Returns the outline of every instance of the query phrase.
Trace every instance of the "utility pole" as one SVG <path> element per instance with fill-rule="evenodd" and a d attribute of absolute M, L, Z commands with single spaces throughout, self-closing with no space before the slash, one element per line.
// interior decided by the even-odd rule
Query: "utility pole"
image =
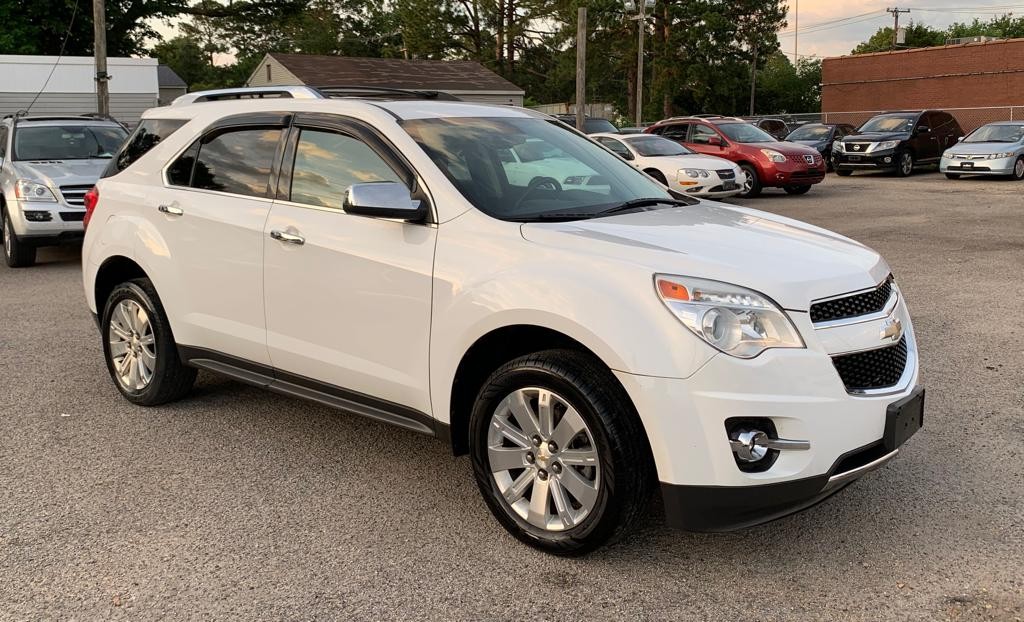
<path fill-rule="evenodd" d="M 109 100 L 107 64 L 106 28 L 105 13 L 105 0 L 93 0 L 94 42 L 94 49 L 96 76 L 97 112 L 103 116 L 109 116 Z"/>
<path fill-rule="evenodd" d="M 586 88 L 586 52 L 587 30 L 587 7 L 578 7 L 577 37 L 576 80 L 576 126 L 578 130 L 584 131 L 585 123 Z"/>
<path fill-rule="evenodd" d="M 899 29 L 899 17 L 901 13 L 910 13 L 910 9 L 901 9 L 897 7 L 892 8 L 887 8 L 886 11 L 894 16 L 894 24 L 891 45 L 891 50 L 895 50 L 897 45 L 897 40 Z"/>
<path fill-rule="evenodd" d="M 794 65 L 795 67 L 799 60 L 798 47 L 799 23 L 799 0 L 795 0 L 794 17 Z"/>
<path fill-rule="evenodd" d="M 656 0 L 623 0 L 627 14 L 637 9 L 638 15 L 628 18 L 638 21 L 638 52 L 636 86 L 636 127 L 642 127 L 642 119 L 644 60 L 644 42 L 646 26 L 646 9 L 655 7 Z"/>
<path fill-rule="evenodd" d="M 753 55 L 751 69 L 750 103 L 749 106 L 749 115 L 753 116 L 755 113 L 755 99 L 756 77 L 756 68 L 758 53 L 758 49 L 755 44 L 753 48 Z"/>

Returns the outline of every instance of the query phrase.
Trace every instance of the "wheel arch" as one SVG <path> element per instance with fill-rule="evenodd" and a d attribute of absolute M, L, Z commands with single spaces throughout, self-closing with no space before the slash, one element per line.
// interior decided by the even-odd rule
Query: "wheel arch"
<path fill-rule="evenodd" d="M 150 278 L 142 267 L 131 258 L 121 255 L 114 255 L 106 259 L 97 270 L 93 285 L 97 313 L 101 315 L 107 299 L 115 287 L 121 283 L 138 278 Z"/>
<path fill-rule="evenodd" d="M 622 391 L 625 399 L 633 405 L 628 393 L 611 372 L 611 367 L 588 346 L 567 334 L 554 329 L 532 324 L 513 324 L 496 328 L 479 337 L 463 354 L 452 380 L 449 404 L 449 433 L 453 455 L 467 454 L 469 447 L 469 423 L 474 401 L 485 381 L 498 367 L 520 356 L 548 349 L 568 349 L 582 353 L 609 371 L 609 375 Z M 636 412 L 629 415 L 637 417 L 637 423 L 643 428 L 643 421 Z M 644 443 L 650 444 L 645 431 Z"/>

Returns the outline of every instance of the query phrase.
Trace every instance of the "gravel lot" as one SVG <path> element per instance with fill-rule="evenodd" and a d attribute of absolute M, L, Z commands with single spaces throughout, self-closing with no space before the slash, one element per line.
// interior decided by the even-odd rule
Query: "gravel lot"
<path fill-rule="evenodd" d="M 951 181 L 931 172 L 903 180 L 872 174 L 830 179 L 803 197 L 773 192 L 742 203 L 828 227 L 872 245 L 889 259 L 914 312 L 928 391 L 925 425 L 894 462 L 809 511 L 746 531 L 715 536 L 667 530 L 655 507 L 640 531 L 622 543 L 580 560 L 562 560 L 531 551 L 503 533 L 478 497 L 467 458 L 453 459 L 442 442 L 203 374 L 192 398 L 160 409 L 140 409 L 119 398 L 103 366 L 98 336 L 83 299 L 77 250 L 47 250 L 36 268 L 0 272 L 0 619 L 380 619 L 687 620 L 1024 620 L 1024 443 L 1024 328 L 1024 183 L 981 180 Z"/>

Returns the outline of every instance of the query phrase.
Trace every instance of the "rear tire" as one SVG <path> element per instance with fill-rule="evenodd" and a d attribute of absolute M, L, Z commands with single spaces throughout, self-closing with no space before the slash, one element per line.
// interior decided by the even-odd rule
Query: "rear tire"
<path fill-rule="evenodd" d="M 946 173 L 945 175 L 948 179 L 953 180 L 955 180 L 960 179 L 961 175 L 960 174 L 950 173 Z"/>
<path fill-rule="evenodd" d="M 610 372 L 588 356 L 573 350 L 547 350 L 518 358 L 498 368 L 484 384 L 474 404 L 470 422 L 471 453 L 475 478 L 487 505 L 500 524 L 520 541 L 545 552 L 566 556 L 581 555 L 623 536 L 646 509 L 654 484 L 653 461 L 640 420 L 624 391 Z"/>
<path fill-rule="evenodd" d="M 743 186 L 743 190 L 738 196 L 742 198 L 753 198 L 759 196 L 762 190 L 762 186 L 758 176 L 757 169 L 753 166 L 749 164 L 742 164 L 740 167 L 746 175 L 746 180 Z"/>
<path fill-rule="evenodd" d="M 811 189 L 811 185 L 799 185 L 797 186 L 785 186 L 784 189 L 787 194 L 794 195 L 800 195 L 805 194 Z"/>
<path fill-rule="evenodd" d="M 36 261 L 36 247 L 28 245 L 21 241 L 14 230 L 6 210 L 4 210 L 0 219 L 0 239 L 3 243 L 5 260 L 8 267 L 14 268 L 29 267 L 34 265 Z"/>
<path fill-rule="evenodd" d="M 842 176 L 845 177 L 850 176 L 853 174 L 853 170 L 843 169 L 836 169 L 835 172 L 838 176 Z"/>
<path fill-rule="evenodd" d="M 114 288 L 107 300 L 103 311 L 101 325 L 104 353 L 109 373 L 115 385 L 124 397 L 133 403 L 144 406 L 154 406 L 177 400 L 187 394 L 193 386 L 197 373 L 195 369 L 182 364 L 178 355 L 177 346 L 164 310 L 155 289 L 149 279 L 141 278 L 121 284 Z"/>

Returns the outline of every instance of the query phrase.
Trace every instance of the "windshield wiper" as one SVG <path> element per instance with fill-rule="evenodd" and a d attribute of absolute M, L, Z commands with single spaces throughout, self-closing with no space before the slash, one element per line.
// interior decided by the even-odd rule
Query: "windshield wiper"
<path fill-rule="evenodd" d="M 625 211 L 662 204 L 678 206 L 688 206 L 692 204 L 682 200 L 669 198 L 642 198 L 624 202 L 620 204 L 595 213 L 594 216 L 608 215 Z"/>

